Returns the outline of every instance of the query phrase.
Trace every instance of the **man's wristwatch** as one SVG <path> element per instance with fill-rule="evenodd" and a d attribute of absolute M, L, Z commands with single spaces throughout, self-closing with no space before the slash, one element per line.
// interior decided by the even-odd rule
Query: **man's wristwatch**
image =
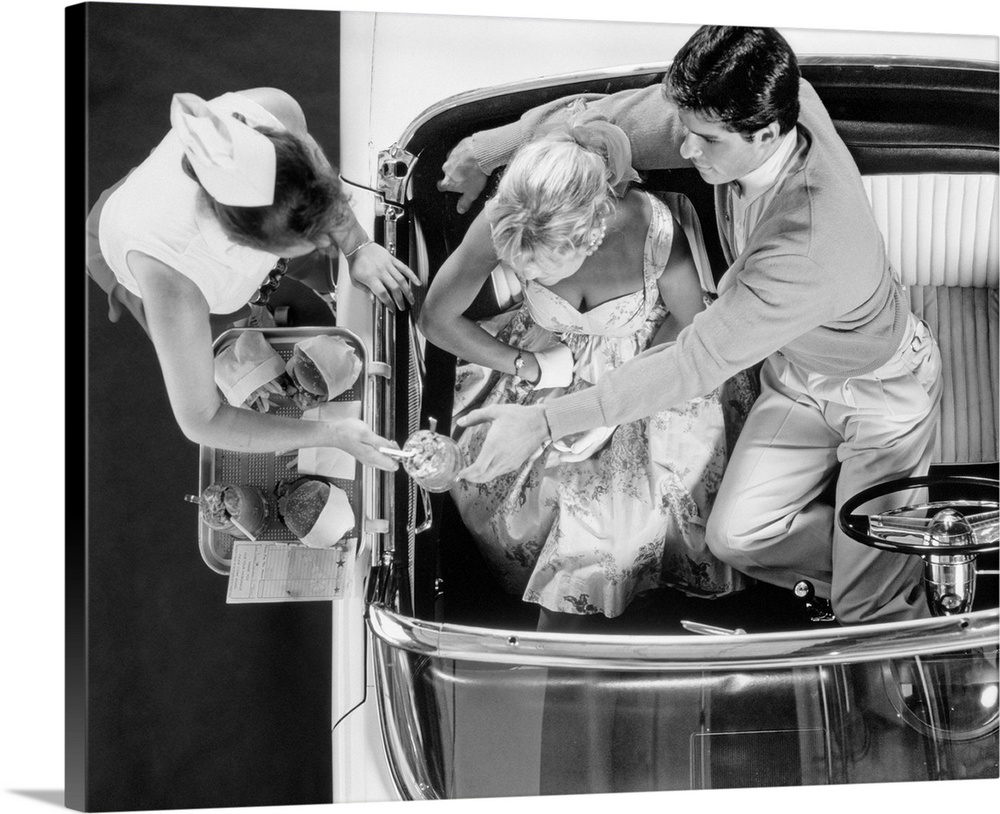
<path fill-rule="evenodd" d="M 522 350 L 519 350 L 514 362 L 514 380 L 522 380 L 521 371 L 525 363 L 524 355 Z"/>

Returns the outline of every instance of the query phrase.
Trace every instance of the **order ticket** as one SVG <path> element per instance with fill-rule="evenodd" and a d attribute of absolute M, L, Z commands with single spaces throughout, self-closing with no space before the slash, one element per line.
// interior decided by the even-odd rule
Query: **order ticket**
<path fill-rule="evenodd" d="M 234 543 L 226 603 L 283 602 L 336 599 L 347 595 L 354 566 L 357 539 L 348 537 L 327 550 L 303 546 L 269 542 L 238 542 Z"/>

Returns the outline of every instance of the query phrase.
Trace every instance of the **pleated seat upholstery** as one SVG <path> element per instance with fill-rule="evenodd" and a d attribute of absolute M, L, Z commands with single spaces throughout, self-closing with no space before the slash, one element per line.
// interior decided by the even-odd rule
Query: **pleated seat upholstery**
<path fill-rule="evenodd" d="M 998 392 L 1000 388 L 1000 339 L 998 335 L 998 282 L 1000 262 L 998 251 L 998 177 L 990 174 L 923 174 L 919 175 L 871 175 L 864 178 L 865 186 L 886 241 L 889 258 L 907 287 L 914 313 L 927 322 L 939 342 L 943 364 L 944 388 L 935 462 L 944 464 L 993 462 L 998 460 Z"/>

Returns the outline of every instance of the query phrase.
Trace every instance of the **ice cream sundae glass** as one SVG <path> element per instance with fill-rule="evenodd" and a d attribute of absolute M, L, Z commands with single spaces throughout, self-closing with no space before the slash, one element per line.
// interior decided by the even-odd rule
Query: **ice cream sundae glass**
<path fill-rule="evenodd" d="M 253 540 L 261 533 L 267 524 L 269 509 L 267 498 L 259 488 L 249 485 L 237 485 L 216 483 L 207 487 L 195 502 L 199 503 L 202 518 L 207 525 L 214 530 L 227 533 L 234 537 Z"/>
<path fill-rule="evenodd" d="M 419 430 L 409 437 L 400 451 L 394 451 L 396 456 L 400 458 L 404 469 L 414 482 L 430 492 L 445 492 L 457 481 L 457 475 L 465 466 L 464 455 L 455 441 L 448 437 L 429 430 Z"/>

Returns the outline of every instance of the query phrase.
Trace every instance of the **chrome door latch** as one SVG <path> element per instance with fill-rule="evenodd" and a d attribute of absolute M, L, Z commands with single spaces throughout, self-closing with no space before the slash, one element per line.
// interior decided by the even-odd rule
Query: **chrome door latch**
<path fill-rule="evenodd" d="M 379 205 L 385 209 L 378 214 L 387 215 L 387 210 L 392 209 L 397 210 L 397 215 L 401 213 L 406 197 L 406 187 L 411 177 L 413 168 L 416 162 L 416 156 L 394 144 L 387 149 L 380 151 L 378 156 L 377 187 L 380 196 Z"/>

